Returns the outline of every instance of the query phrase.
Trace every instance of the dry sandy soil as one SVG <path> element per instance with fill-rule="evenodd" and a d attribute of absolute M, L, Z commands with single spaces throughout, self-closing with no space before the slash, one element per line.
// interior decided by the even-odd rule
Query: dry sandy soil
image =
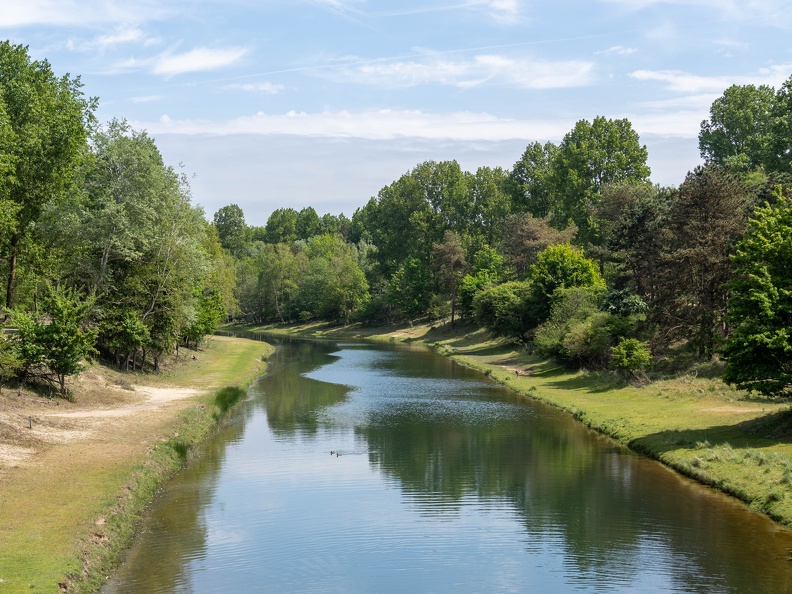
<path fill-rule="evenodd" d="M 101 450 L 106 450 L 113 441 L 139 438 L 142 428 L 147 434 L 153 426 L 160 425 L 152 416 L 164 422 L 188 404 L 185 400 L 202 393 L 200 389 L 138 385 L 132 386 L 119 374 L 103 368 L 94 368 L 84 373 L 72 386 L 72 390 L 81 396 L 74 402 L 56 397 L 50 398 L 27 392 L 5 389 L 0 396 L 0 485 L 6 482 L 10 474 L 35 465 L 39 472 L 48 469 L 39 467 L 50 450 L 68 445 L 70 449 L 77 445 L 87 446 L 92 443 Z"/>

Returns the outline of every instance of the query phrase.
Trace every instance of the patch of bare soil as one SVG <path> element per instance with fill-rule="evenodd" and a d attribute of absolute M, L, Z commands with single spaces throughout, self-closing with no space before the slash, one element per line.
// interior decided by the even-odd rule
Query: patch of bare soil
<path fill-rule="evenodd" d="M 8 479 L 9 474 L 41 460 L 41 454 L 58 446 L 95 443 L 99 448 L 107 448 L 114 440 L 123 439 L 151 426 L 151 414 L 164 418 L 163 409 L 174 408 L 180 409 L 186 406 L 186 400 L 200 394 L 200 390 L 188 388 L 157 387 L 131 384 L 128 379 L 106 368 L 95 367 L 83 373 L 72 389 L 79 397 L 72 402 L 62 398 L 50 398 L 30 392 L 5 389 L 0 394 L 0 484 Z M 137 382 L 145 376 L 137 376 Z"/>

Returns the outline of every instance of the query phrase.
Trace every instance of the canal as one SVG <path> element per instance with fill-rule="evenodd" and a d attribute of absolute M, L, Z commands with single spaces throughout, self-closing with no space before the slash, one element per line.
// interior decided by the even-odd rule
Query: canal
<path fill-rule="evenodd" d="M 564 413 L 515 394 L 484 376 L 422 347 L 273 338 L 278 350 L 233 422 L 205 446 L 200 456 L 173 480 L 153 504 L 141 534 L 121 568 L 102 590 L 105 594 L 215 592 L 656 592 L 767 593 L 792 592 L 792 535 L 726 497 L 698 485 L 590 431 Z"/>

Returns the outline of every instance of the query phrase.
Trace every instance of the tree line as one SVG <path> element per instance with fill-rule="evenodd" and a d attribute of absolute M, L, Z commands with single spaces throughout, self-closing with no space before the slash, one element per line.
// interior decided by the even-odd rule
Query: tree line
<path fill-rule="evenodd" d="M 0 273 L 4 280 L 3 333 L 0 337 L 0 382 L 37 380 L 66 392 L 65 378 L 79 372 L 86 357 L 97 355 L 124 369 L 158 368 L 162 357 L 211 333 L 233 308 L 235 280 L 233 258 L 220 244 L 216 229 L 206 221 L 203 211 L 192 204 L 187 178 L 165 164 L 152 138 L 121 120 L 99 125 L 94 115 L 98 100 L 84 96 L 79 77 L 56 76 L 46 60 L 33 60 L 24 46 L 1 42 L 0 47 Z"/>
<path fill-rule="evenodd" d="M 615 370 L 631 378 L 650 366 L 672 368 L 680 359 L 724 357 L 726 381 L 767 393 L 784 394 L 790 390 L 790 222 L 792 77 L 779 88 L 734 85 L 715 101 L 698 134 L 704 165 L 694 168 L 676 188 L 651 185 L 647 151 L 628 120 L 601 117 L 577 122 L 558 144 L 531 142 L 511 168 L 487 167 L 465 172 L 456 161 L 424 161 L 386 186 L 351 216 L 319 214 L 312 208 L 277 208 L 262 227 L 246 225 L 243 210 L 233 203 L 218 210 L 210 223 L 191 201 L 188 179 L 164 163 L 152 137 L 120 120 L 100 125 L 94 115 L 98 100 L 84 96 L 79 77 L 55 76 L 47 62 L 32 60 L 24 46 L 0 42 L 0 273 L 4 281 L 4 332 L 0 341 L 0 381 L 39 379 L 65 391 L 65 377 L 78 372 L 84 358 L 97 355 L 123 369 L 158 368 L 163 356 L 198 342 L 227 318 L 258 323 L 318 320 L 376 325 L 447 319 L 453 327 L 460 318 L 572 366 Z"/>
<path fill-rule="evenodd" d="M 788 197 L 792 180 L 792 135 L 788 114 L 792 112 L 792 77 L 781 88 L 733 86 L 711 105 L 710 116 L 700 126 L 699 145 L 704 164 L 692 169 L 676 188 L 651 185 L 647 150 L 627 119 L 579 120 L 558 144 L 531 142 L 511 169 L 480 167 L 474 172 L 463 171 L 457 161 L 424 161 L 381 190 L 349 218 L 290 208 L 274 210 L 264 227 L 247 227 L 242 210 L 234 204 L 219 209 L 213 222 L 223 245 L 237 262 L 237 318 L 255 322 L 324 320 L 382 325 L 424 319 L 449 319 L 452 327 L 460 317 L 571 366 L 615 370 L 631 379 L 650 366 L 672 370 L 684 360 L 725 358 L 725 379 L 747 389 L 785 395 L 792 385 L 792 342 L 789 336 L 792 252 L 785 251 L 792 242 Z"/>

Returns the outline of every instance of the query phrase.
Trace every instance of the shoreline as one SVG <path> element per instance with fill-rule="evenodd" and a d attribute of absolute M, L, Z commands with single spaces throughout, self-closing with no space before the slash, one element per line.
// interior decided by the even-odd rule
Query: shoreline
<path fill-rule="evenodd" d="M 718 378 L 708 378 L 689 375 L 654 381 L 642 386 L 631 386 L 613 374 L 568 370 L 555 363 L 530 355 L 518 345 L 492 338 L 483 330 L 470 328 L 451 331 L 443 327 L 423 325 L 385 328 L 364 328 L 357 326 L 332 326 L 324 324 L 261 326 L 246 325 L 228 326 L 224 330 L 265 334 L 331 338 L 357 338 L 369 340 L 426 344 L 441 354 L 484 373 L 495 381 L 525 396 L 560 408 L 588 427 L 643 455 L 658 461 L 671 470 L 739 500 L 752 510 L 767 516 L 784 529 L 792 529 L 792 404 L 786 400 L 761 397 L 731 388 Z"/>
<path fill-rule="evenodd" d="M 212 337 L 202 350 L 181 358 L 159 373 L 120 373 L 111 368 L 94 364 L 72 383 L 74 401 L 57 400 L 4 389 L 0 401 L 0 592 L 97 592 L 115 566 L 121 562 L 138 529 L 140 517 L 160 488 L 190 459 L 193 448 L 204 441 L 228 420 L 237 403 L 246 397 L 246 388 L 263 372 L 273 348 L 265 343 L 243 339 Z"/>

